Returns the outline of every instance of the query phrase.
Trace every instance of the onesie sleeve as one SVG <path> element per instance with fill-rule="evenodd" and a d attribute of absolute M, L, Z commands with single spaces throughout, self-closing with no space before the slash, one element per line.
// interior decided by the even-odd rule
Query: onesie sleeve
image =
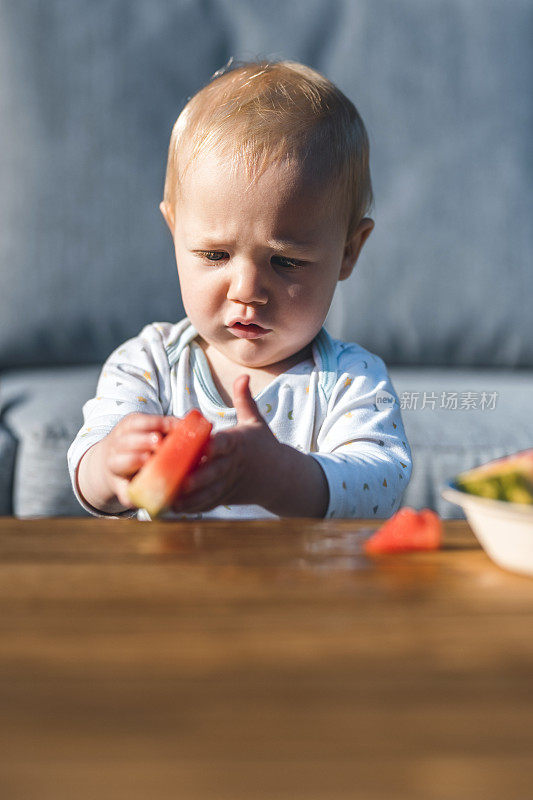
<path fill-rule="evenodd" d="M 83 405 L 83 425 L 68 450 L 67 460 L 73 491 L 81 505 L 94 516 L 119 516 L 130 517 L 136 515 L 137 509 L 125 511 L 119 514 L 107 514 L 89 505 L 80 493 L 77 481 L 77 470 L 81 459 L 88 449 L 106 436 L 124 416 L 137 412 L 160 415 L 166 415 L 170 407 L 170 369 L 164 345 L 162 324 L 155 323 L 146 326 L 137 337 L 130 339 L 113 351 L 104 364 L 98 380 L 95 396 Z"/>
<path fill-rule="evenodd" d="M 411 453 L 402 422 L 399 401 L 382 360 L 360 347 L 345 349 L 339 357 L 338 378 L 330 399 L 326 416 L 317 435 L 317 452 L 310 453 L 322 467 L 329 487 L 329 502 L 325 518 L 387 518 L 399 508 L 403 494 L 410 478 L 412 465 Z"/>

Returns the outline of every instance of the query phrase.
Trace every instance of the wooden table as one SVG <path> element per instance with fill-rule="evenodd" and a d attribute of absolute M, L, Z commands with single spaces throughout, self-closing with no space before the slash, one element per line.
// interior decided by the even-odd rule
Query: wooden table
<path fill-rule="evenodd" d="M 60 519 L 21 521 L 3 517 L 0 521 L 0 710 L 0 797 L 4 800 L 176 800 L 301 800 L 359 798 L 367 800 L 527 799 L 533 796 L 533 580 L 501 571 L 483 554 L 464 521 L 446 522 L 445 548 L 437 553 L 396 556 L 370 563 L 359 551 L 365 522 L 301 520 L 169 523 L 143 523 L 132 520 Z"/>

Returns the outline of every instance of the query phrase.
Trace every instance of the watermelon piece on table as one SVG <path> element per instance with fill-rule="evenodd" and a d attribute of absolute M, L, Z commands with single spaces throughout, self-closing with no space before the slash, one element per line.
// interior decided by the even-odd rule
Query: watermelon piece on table
<path fill-rule="evenodd" d="M 430 509 L 425 509 L 418 511 L 409 507 L 404 507 L 397 512 L 382 525 L 364 544 L 364 551 L 369 555 L 430 550 L 439 549 L 442 537 L 442 523 L 438 515 Z"/>
<path fill-rule="evenodd" d="M 131 501 L 137 507 L 146 509 L 153 519 L 169 508 L 178 495 L 186 477 L 197 467 L 204 453 L 211 434 L 212 426 L 197 409 L 192 409 L 186 416 L 178 420 L 175 425 L 162 441 L 154 453 L 133 478 L 128 487 L 128 493 Z"/>

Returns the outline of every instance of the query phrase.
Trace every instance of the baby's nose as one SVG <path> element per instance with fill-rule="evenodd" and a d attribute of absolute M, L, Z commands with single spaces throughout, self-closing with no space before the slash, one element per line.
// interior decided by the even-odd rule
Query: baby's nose
<path fill-rule="evenodd" d="M 230 271 L 231 277 L 228 292 L 228 299 L 245 304 L 254 302 L 267 303 L 268 297 L 265 281 L 264 270 L 261 265 L 251 260 L 243 260 L 238 263 L 234 262 Z"/>

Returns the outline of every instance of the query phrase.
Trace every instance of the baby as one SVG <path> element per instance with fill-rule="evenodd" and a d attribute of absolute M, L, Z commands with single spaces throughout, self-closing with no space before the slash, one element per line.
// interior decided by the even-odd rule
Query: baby
<path fill-rule="evenodd" d="M 151 455 L 176 419 L 196 407 L 213 425 L 212 439 L 198 469 L 190 476 L 167 518 L 353 517 L 386 518 L 397 510 L 411 473 L 411 456 L 402 422 L 399 403 L 382 360 L 359 345 L 331 338 L 323 326 L 338 281 L 347 280 L 375 223 L 366 216 L 372 203 L 367 130 L 353 104 L 321 74 L 299 63 L 262 61 L 229 64 L 189 101 L 173 126 L 161 212 L 172 234 L 185 317 L 177 323 L 161 322 L 146 325 L 140 333 L 117 348 L 103 366 L 95 397 L 83 405 L 84 424 L 67 452 L 73 490 L 82 506 L 94 515 L 150 517 L 145 510 L 133 508 L 126 489 L 130 480 Z"/>

